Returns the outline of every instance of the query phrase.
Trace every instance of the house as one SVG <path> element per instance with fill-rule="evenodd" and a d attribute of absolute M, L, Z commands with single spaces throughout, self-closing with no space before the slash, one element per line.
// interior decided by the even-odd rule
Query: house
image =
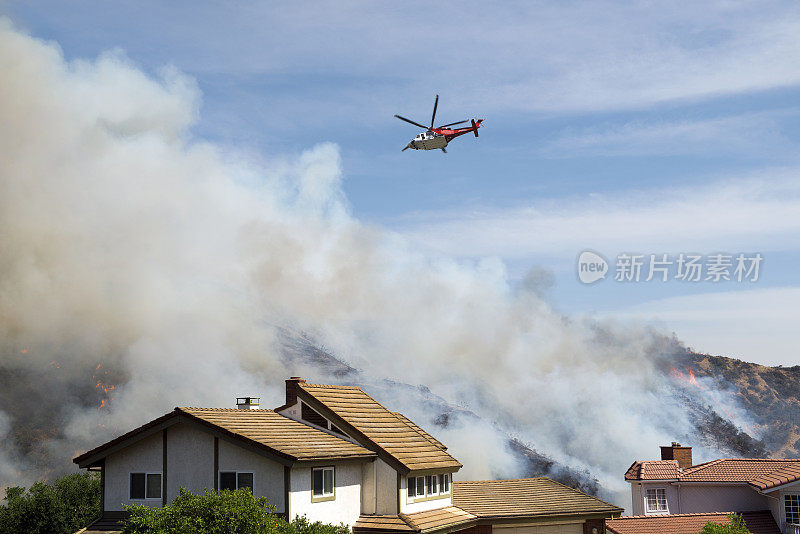
<path fill-rule="evenodd" d="M 276 512 L 290 518 L 305 515 L 311 520 L 351 526 L 354 534 L 441 533 L 489 534 L 496 528 L 503 534 L 603 534 L 604 519 L 620 515 L 623 509 L 545 478 L 464 482 L 452 480 L 463 465 L 449 453 L 447 447 L 408 418 L 383 406 L 357 386 L 310 385 L 298 377 L 287 379 L 285 404 L 273 410 L 259 408 L 259 399 L 248 397 L 237 399 L 237 408 L 179 408 L 73 459 L 80 467 L 100 471 L 104 517 L 85 532 L 111 532 L 124 516 L 124 505 L 139 503 L 150 506 L 164 506 L 176 497 L 181 486 L 193 492 L 247 487 L 276 506 Z"/>
<path fill-rule="evenodd" d="M 661 447 L 661 460 L 633 462 L 624 477 L 631 484 L 633 517 L 620 518 L 607 522 L 608 531 L 620 534 L 652 532 L 683 532 L 685 528 L 693 528 L 700 521 L 726 522 L 728 512 L 742 513 L 743 518 L 754 534 L 800 534 L 800 459 L 720 459 L 693 465 L 691 448 L 674 442 L 669 446 Z"/>

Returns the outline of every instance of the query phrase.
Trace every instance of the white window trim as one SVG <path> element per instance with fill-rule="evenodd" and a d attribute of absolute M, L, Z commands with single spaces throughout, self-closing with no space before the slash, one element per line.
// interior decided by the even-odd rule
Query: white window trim
<path fill-rule="evenodd" d="M 644 508 L 645 514 L 652 515 L 660 515 L 669 514 L 669 501 L 667 496 L 668 492 L 666 487 L 643 487 L 643 494 Z M 657 491 L 660 490 L 664 490 L 664 498 L 666 509 L 664 510 L 654 509 L 650 509 L 647 496 L 647 491 Z"/>
<path fill-rule="evenodd" d="M 431 497 L 440 495 L 439 486 L 438 482 L 439 474 L 426 475 L 426 496 L 427 497 Z M 436 481 L 436 492 L 430 491 L 430 486 L 427 482 L 428 482 L 428 477 L 431 477 L 431 479 Z"/>
<path fill-rule="evenodd" d="M 450 473 L 442 473 L 438 475 L 439 480 L 438 481 L 439 495 L 446 495 L 450 494 L 452 486 L 452 479 Z M 448 487 L 447 491 L 442 491 L 442 480 L 447 478 L 448 482 Z"/>
<path fill-rule="evenodd" d="M 256 483 L 255 478 L 255 472 L 247 470 L 238 471 L 234 470 L 220 469 L 218 472 L 218 487 L 221 492 L 221 475 L 224 473 L 234 473 L 236 478 L 236 489 L 239 489 L 238 482 L 238 476 L 240 473 L 245 474 L 252 474 L 253 478 L 253 486 L 251 489 L 254 495 Z"/>
<path fill-rule="evenodd" d="M 322 466 L 320 467 L 315 467 L 311 468 L 311 498 L 312 502 L 335 500 L 336 488 L 336 483 L 335 466 Z M 314 495 L 314 485 L 313 480 L 315 471 L 323 471 L 323 484 L 322 493 Z M 325 493 L 324 488 L 324 481 L 325 477 L 324 472 L 328 470 L 332 472 L 332 493 Z"/>
<path fill-rule="evenodd" d="M 786 496 L 797 496 L 800 500 L 800 492 L 791 491 L 791 492 L 786 491 L 782 493 L 780 501 L 781 509 L 781 519 L 782 523 L 787 524 L 791 524 L 787 522 L 786 500 Z M 790 523 L 793 524 L 798 524 L 796 523 Z"/>
<path fill-rule="evenodd" d="M 128 478 L 128 500 L 133 501 L 152 501 L 161 500 L 164 494 L 163 479 L 163 473 L 159 471 L 158 472 L 154 471 L 149 472 L 137 471 L 130 471 Z M 136 474 L 142 474 L 142 472 L 145 476 L 145 497 L 140 499 L 141 498 L 131 498 L 131 475 Z M 147 479 L 148 475 L 156 475 L 160 475 L 160 479 L 159 488 L 160 489 L 158 497 L 147 497 Z"/>

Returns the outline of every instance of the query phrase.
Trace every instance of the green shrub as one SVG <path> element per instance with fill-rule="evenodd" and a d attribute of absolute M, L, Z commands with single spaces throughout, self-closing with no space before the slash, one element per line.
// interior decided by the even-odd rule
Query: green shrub
<path fill-rule="evenodd" d="M 740 514 L 729 514 L 730 523 L 726 524 L 708 522 L 699 533 L 701 534 L 751 534 L 744 522 Z"/>
<path fill-rule="evenodd" d="M 17 532 L 29 534 L 70 534 L 86 526 L 92 521 L 100 516 L 100 482 L 95 474 L 85 473 L 74 473 L 57 479 L 52 485 L 42 482 L 35 483 L 27 491 L 21 487 L 11 487 L 6 489 L 5 504 L 0 507 L 0 532 Z"/>
<path fill-rule="evenodd" d="M 196 534 L 349 534 L 349 528 L 344 525 L 335 526 L 318 522 L 310 523 L 304 516 L 290 523 L 274 513 L 274 508 L 264 497 L 254 498 L 249 489 L 214 491 L 205 490 L 202 495 L 195 495 L 181 487 L 179 496 L 170 505 L 160 508 L 152 508 L 141 505 L 127 506 L 126 510 L 130 512 L 130 517 L 123 528 L 123 534 L 183 534 L 189 532 Z"/>

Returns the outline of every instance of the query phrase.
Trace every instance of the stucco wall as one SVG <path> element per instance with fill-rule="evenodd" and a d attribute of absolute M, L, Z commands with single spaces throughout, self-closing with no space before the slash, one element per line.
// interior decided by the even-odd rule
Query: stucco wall
<path fill-rule="evenodd" d="M 335 500 L 312 502 L 311 497 L 311 467 L 296 467 L 291 470 L 290 512 L 293 518 L 299 516 L 306 515 L 310 520 L 336 524 L 343 523 L 351 527 L 357 520 L 361 512 L 361 487 L 362 465 L 358 463 L 341 463 L 335 465 Z"/>
<path fill-rule="evenodd" d="M 642 492 L 642 488 L 640 484 L 631 484 L 631 491 L 632 497 L 631 506 L 631 515 L 644 515 L 644 508 Z"/>
<path fill-rule="evenodd" d="M 162 499 L 129 500 L 129 486 L 130 472 L 162 472 L 162 434 L 159 432 L 117 452 L 107 457 L 105 463 L 105 509 L 113 511 L 123 511 L 123 505 L 138 503 L 150 506 L 161 506 Z"/>
<path fill-rule="evenodd" d="M 198 429 L 182 424 L 177 424 L 168 428 L 167 465 L 167 503 L 175 499 L 178 495 L 181 486 L 194 493 L 201 493 L 205 489 L 214 489 L 213 436 Z"/>
<path fill-rule="evenodd" d="M 682 484 L 680 487 L 681 513 L 719 512 L 734 511 L 740 512 L 745 511 L 756 511 L 769 509 L 769 504 L 767 498 L 746 486 L 699 485 L 693 486 Z"/>
<path fill-rule="evenodd" d="M 452 505 L 452 481 L 451 484 L 451 493 L 428 500 L 414 502 L 414 500 L 408 498 L 407 489 L 407 476 L 402 476 L 401 481 L 400 500 L 402 513 L 414 513 L 443 507 Z"/>
<path fill-rule="evenodd" d="M 219 471 L 236 471 L 253 472 L 253 494 L 257 497 L 266 497 L 268 501 L 276 507 L 276 512 L 285 512 L 284 503 L 284 470 L 283 465 L 257 453 L 220 439 L 219 444 Z M 172 484 L 172 471 L 170 470 L 169 480 Z"/>
<path fill-rule="evenodd" d="M 670 514 L 685 513 L 680 511 L 677 488 L 673 485 L 662 483 L 650 483 L 652 484 L 642 483 L 638 498 L 638 503 L 636 502 L 636 495 L 634 491 L 634 510 L 633 515 L 662 515 L 668 513 Z M 664 512 L 647 512 L 645 504 L 646 489 L 655 489 L 657 488 L 665 488 L 666 492 L 668 511 Z M 638 511 L 636 508 L 638 504 Z"/>

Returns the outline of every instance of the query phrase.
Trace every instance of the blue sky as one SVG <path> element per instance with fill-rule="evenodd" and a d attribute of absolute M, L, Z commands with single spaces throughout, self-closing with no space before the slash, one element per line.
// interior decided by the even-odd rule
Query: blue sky
<path fill-rule="evenodd" d="M 653 320 L 698 350 L 768 363 L 799 364 L 794 338 L 800 254 L 800 6 L 791 2 L 710 2 L 689 4 L 588 2 L 457 3 L 404 2 L 390 5 L 372 2 L 284 3 L 202 2 L 121 2 L 103 3 L 68 1 L 0 1 L 0 11 L 34 36 L 58 42 L 69 60 L 116 52 L 155 77 L 172 67 L 194 78 L 203 98 L 194 135 L 265 160 L 330 140 L 340 146 L 347 198 L 357 218 L 401 233 L 426 252 L 472 260 L 494 256 L 504 261 L 513 284 L 534 281 L 554 307 L 572 315 L 594 313 L 623 320 Z M 757 283 L 617 283 L 609 278 L 587 287 L 576 279 L 576 256 L 585 249 L 596 250 L 613 262 L 618 253 L 761 253 L 765 260 Z M 464 136 L 442 152 L 399 151 L 418 130 L 391 117 L 395 112 L 426 123 L 436 93 L 440 94 L 440 122 L 486 117 L 480 139 Z"/>

